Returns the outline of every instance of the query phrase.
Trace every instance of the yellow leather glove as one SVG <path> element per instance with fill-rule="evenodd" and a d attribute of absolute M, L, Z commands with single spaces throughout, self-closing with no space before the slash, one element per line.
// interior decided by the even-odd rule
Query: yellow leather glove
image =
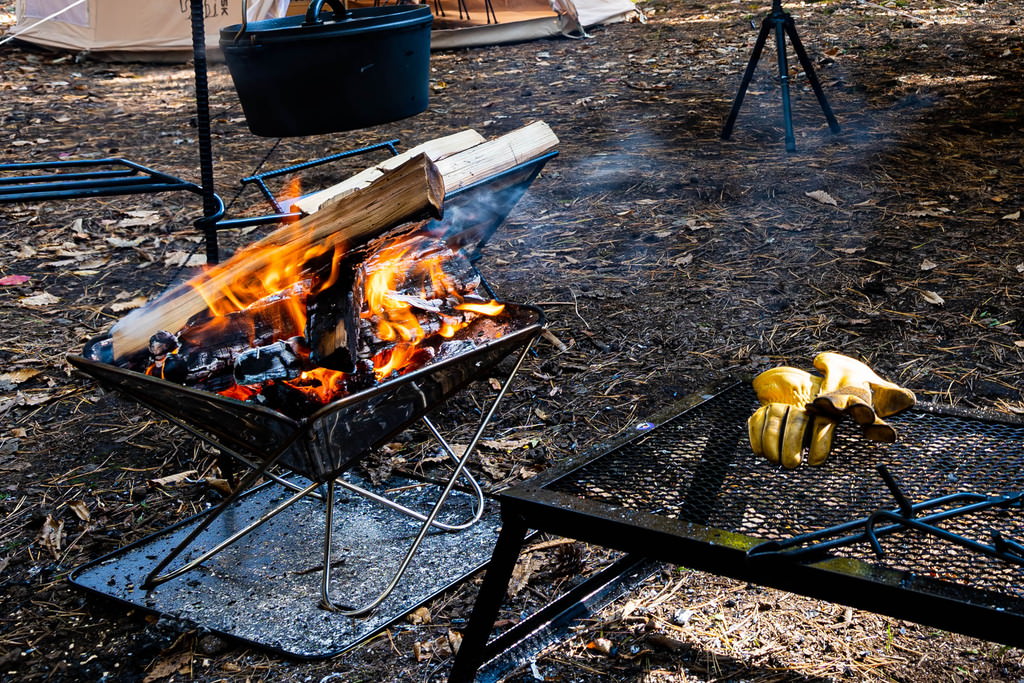
<path fill-rule="evenodd" d="M 753 379 L 753 387 L 761 405 L 748 420 L 748 432 L 753 453 L 790 469 L 799 466 L 804 460 L 804 450 L 807 449 L 807 463 L 817 466 L 824 462 L 830 451 L 835 420 L 827 416 L 810 414 L 806 408 L 820 392 L 822 378 L 793 367 L 782 366 L 767 370 Z"/>
<path fill-rule="evenodd" d="M 860 427 L 866 437 L 874 441 L 892 442 L 896 441 L 896 430 L 880 418 L 895 414 L 914 405 L 916 401 L 915 395 L 909 390 L 883 379 L 861 361 L 833 352 L 823 352 L 814 359 L 814 366 L 824 374 L 819 393 L 807 407 L 812 412 L 818 415 L 838 419 L 845 414 L 850 416 Z"/>

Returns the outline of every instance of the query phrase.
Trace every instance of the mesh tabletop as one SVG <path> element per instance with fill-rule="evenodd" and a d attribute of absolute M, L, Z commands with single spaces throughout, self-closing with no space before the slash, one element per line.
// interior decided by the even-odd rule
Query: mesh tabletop
<path fill-rule="evenodd" d="M 746 420 L 759 405 L 749 385 L 739 384 L 660 424 L 583 465 L 549 480 L 539 488 L 567 501 L 581 500 L 597 510 L 642 512 L 657 520 L 675 519 L 751 537 L 751 545 L 760 541 L 781 541 L 866 517 L 880 508 L 897 510 L 897 502 L 875 467 L 885 464 L 911 504 L 965 492 L 1003 496 L 1024 490 L 1024 425 L 923 405 L 887 419 L 899 433 L 897 444 L 868 442 L 849 420 L 838 425 L 831 455 L 824 465 L 785 470 L 753 455 L 748 442 Z M 931 535 L 902 528 L 879 538 L 885 555 L 879 559 L 865 540 L 830 551 L 831 556 L 860 560 L 873 566 L 896 570 L 1006 597 L 1012 604 L 1024 598 L 1024 566 L 988 556 Z M 935 523 L 940 528 L 991 546 L 993 530 L 1010 540 L 1024 540 L 1024 515 L 1019 506 L 994 508 Z M 926 510 L 931 513 L 956 506 L 952 503 Z"/>

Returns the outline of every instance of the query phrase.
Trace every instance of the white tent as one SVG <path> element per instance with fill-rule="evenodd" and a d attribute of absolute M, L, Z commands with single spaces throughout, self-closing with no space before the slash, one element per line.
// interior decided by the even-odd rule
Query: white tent
<path fill-rule="evenodd" d="M 187 61 L 192 55 L 190 0 L 16 0 L 16 24 L 8 35 L 39 45 L 79 52 L 85 51 L 100 59 L 127 61 Z M 587 27 L 622 20 L 639 14 L 631 0 L 442 0 L 421 0 L 431 5 L 435 15 L 431 49 L 444 49 L 515 42 L 559 35 L 583 36 Z M 219 31 L 223 26 L 240 23 L 243 0 L 204 0 L 206 41 L 211 59 L 218 55 Z M 305 12 L 309 0 L 247 0 L 248 20 L 253 21 Z M 351 0 L 350 6 L 373 3 L 367 0 Z"/>
<path fill-rule="evenodd" d="M 186 61 L 192 55 L 191 24 L 191 3 L 187 0 L 16 0 L 16 23 L 10 33 L 22 40 L 44 46 L 80 52 L 85 51 L 104 59 L 151 61 Z M 206 43 L 211 50 L 218 47 L 220 28 L 241 22 L 242 0 L 204 0 Z M 270 17 L 277 3 L 273 0 L 250 0 L 248 4 L 250 20 Z"/>

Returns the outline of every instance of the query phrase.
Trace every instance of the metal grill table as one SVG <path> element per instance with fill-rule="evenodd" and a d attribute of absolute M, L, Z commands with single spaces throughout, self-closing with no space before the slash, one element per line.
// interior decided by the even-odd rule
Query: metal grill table
<path fill-rule="evenodd" d="M 691 406 L 677 405 L 663 417 L 639 424 L 602 451 L 498 494 L 504 525 L 449 680 L 471 681 L 480 665 L 497 652 L 487 641 L 528 529 L 539 530 L 647 557 L 1010 645 L 1024 647 L 1024 556 L 1016 540 L 1024 539 L 1024 518 L 1019 495 L 1024 489 L 1024 424 L 1007 416 L 926 404 L 887 419 L 899 431 L 895 445 L 866 441 L 848 420 L 837 427 L 831 456 L 824 465 L 785 471 L 751 454 L 745 421 L 758 405 L 749 383 L 738 383 Z M 937 529 L 978 546 L 1010 548 L 1005 559 L 973 551 L 961 544 L 897 524 L 886 528 L 888 516 L 873 521 L 883 555 L 848 525 L 880 511 L 889 516 L 903 508 L 911 520 L 942 516 L 960 505 L 952 494 L 983 495 L 1011 502 L 933 522 Z M 848 542 L 835 547 L 791 543 L 791 539 L 837 528 Z M 880 463 L 900 486 L 895 493 L 875 470 Z M 775 546 L 780 552 L 757 552 Z"/>

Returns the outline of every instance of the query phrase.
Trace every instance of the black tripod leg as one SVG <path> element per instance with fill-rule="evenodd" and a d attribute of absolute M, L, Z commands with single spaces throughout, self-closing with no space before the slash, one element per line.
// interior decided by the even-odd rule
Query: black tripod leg
<path fill-rule="evenodd" d="M 766 42 L 771 26 L 770 18 L 766 18 L 763 22 L 754 46 L 747 66 L 742 78 L 741 83 L 730 112 L 720 136 L 724 140 L 729 140 L 745 95 Z"/>
<path fill-rule="evenodd" d="M 789 36 L 795 52 L 806 74 L 826 118 L 832 133 L 840 133 L 840 127 L 828 102 L 808 56 L 797 34 L 794 22 L 791 17 L 785 22 L 785 28 Z"/>
<path fill-rule="evenodd" d="M 793 126 L 789 85 L 788 66 L 785 43 L 785 26 L 789 18 L 774 21 L 777 52 L 777 58 L 781 90 L 785 135 L 785 145 L 787 151 L 792 152 L 796 150 Z"/>

